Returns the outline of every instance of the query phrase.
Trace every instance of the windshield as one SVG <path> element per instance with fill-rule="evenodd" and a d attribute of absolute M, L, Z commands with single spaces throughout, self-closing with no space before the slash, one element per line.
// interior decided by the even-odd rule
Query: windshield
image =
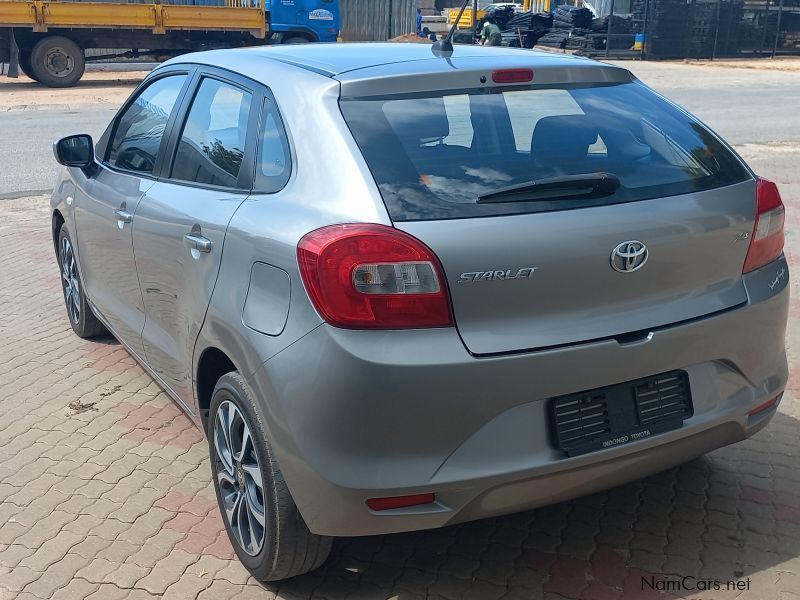
<path fill-rule="evenodd" d="M 637 82 L 623 84 L 464 90 L 434 94 L 345 99 L 341 103 L 342 112 L 374 176 L 393 221 L 458 218 L 566 209 L 640 200 L 706 190 L 743 181 L 751 177 L 738 159 L 705 127 Z M 525 201 L 481 203 L 478 198 L 504 188 L 541 179 L 608 172 L 620 180 L 617 191 L 600 198 L 566 198 L 555 202 Z"/>

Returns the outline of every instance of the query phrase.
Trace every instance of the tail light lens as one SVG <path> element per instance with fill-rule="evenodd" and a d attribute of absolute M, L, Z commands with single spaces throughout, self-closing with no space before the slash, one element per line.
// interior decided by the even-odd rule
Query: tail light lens
<path fill-rule="evenodd" d="M 777 404 L 781 397 L 780 395 L 779 395 L 759 405 L 753 409 L 748 412 L 748 416 L 753 416 L 757 414 L 765 411 L 771 408 Z"/>
<path fill-rule="evenodd" d="M 441 265 L 432 251 L 417 239 L 392 227 L 374 224 L 344 224 L 325 227 L 311 232 L 301 239 L 298 245 L 298 261 L 303 282 L 313 304 L 322 317 L 333 326 L 354 329 L 389 329 L 447 327 L 453 324 L 452 312 Z"/>
<path fill-rule="evenodd" d="M 784 221 L 785 213 L 783 204 L 776 184 L 761 178 L 757 178 L 757 214 L 754 228 L 748 252 L 742 273 L 748 273 L 765 265 L 779 257 L 783 251 L 784 241 Z"/>
<path fill-rule="evenodd" d="M 374 511 L 381 511 L 429 504 L 435 502 L 435 495 L 432 493 L 419 494 L 406 496 L 375 498 L 368 499 L 366 502 L 369 508 Z"/>

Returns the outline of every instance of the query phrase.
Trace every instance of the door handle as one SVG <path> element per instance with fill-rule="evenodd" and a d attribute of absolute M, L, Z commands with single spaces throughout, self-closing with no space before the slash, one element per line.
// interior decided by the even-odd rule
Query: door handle
<path fill-rule="evenodd" d="M 187 244 L 194 250 L 205 253 L 210 253 L 213 247 L 213 242 L 201 235 L 193 233 L 187 233 L 184 238 Z"/>
<path fill-rule="evenodd" d="M 133 214 L 122 208 L 115 210 L 115 215 L 119 223 L 131 223 L 133 219 Z"/>

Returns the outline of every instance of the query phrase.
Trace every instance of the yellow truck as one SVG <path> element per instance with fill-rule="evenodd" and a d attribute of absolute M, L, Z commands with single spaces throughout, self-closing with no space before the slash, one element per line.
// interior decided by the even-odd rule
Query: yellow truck
<path fill-rule="evenodd" d="M 85 50 L 91 48 L 121 49 L 115 53 L 91 57 L 96 60 L 121 56 L 132 57 L 147 56 L 164 57 L 196 50 L 274 43 L 300 43 L 337 40 L 339 32 L 339 0 L 175 0 L 171 3 L 157 1 L 127 2 L 40 0 L 0 0 L 0 63 L 9 63 L 8 74 L 14 78 L 18 70 L 49 87 L 67 87 L 75 85 L 83 75 L 86 59 Z"/>

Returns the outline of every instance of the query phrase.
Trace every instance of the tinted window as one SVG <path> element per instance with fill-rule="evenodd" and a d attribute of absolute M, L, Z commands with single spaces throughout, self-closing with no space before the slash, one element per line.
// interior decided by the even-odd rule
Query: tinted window
<path fill-rule="evenodd" d="M 141 92 L 120 117 L 110 147 L 108 163 L 122 169 L 150 174 L 154 169 L 157 155 L 167 122 L 186 79 L 186 75 L 177 75 L 158 79 Z"/>
<path fill-rule="evenodd" d="M 400 96 L 343 100 L 340 106 L 378 184 L 393 220 L 440 219 L 547 211 L 656 198 L 710 189 L 743 181 L 750 176 L 738 159 L 699 123 L 638 83 L 499 90 L 479 89 L 446 94 Z M 542 179 L 596 173 L 612 173 L 622 184 L 614 194 L 600 198 L 567 198 L 478 204 L 479 197 L 506 187 Z"/>
<path fill-rule="evenodd" d="M 264 104 L 261 135 L 259 143 L 257 181 L 256 187 L 260 191 L 268 193 L 277 191 L 283 188 L 288 180 L 291 168 L 290 157 L 286 136 L 281 119 L 273 102 L 267 98 Z"/>
<path fill-rule="evenodd" d="M 237 187 L 244 155 L 251 101 L 251 94 L 237 87 L 212 79 L 203 79 L 194 98 L 180 138 L 171 176 L 179 180 L 226 187 Z"/>

